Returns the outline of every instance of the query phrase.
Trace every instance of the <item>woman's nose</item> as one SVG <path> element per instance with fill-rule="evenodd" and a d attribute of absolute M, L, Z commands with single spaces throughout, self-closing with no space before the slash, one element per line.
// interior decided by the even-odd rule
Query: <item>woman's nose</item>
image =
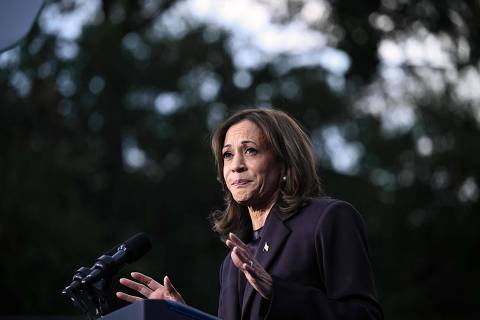
<path fill-rule="evenodd" d="M 235 155 L 232 165 L 232 171 L 235 172 L 242 172 L 246 170 L 246 168 L 243 156 L 239 155 Z"/>

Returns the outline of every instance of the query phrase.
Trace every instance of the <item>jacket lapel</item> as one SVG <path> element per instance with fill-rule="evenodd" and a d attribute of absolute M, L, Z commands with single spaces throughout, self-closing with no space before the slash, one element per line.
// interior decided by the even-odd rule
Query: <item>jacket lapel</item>
<path fill-rule="evenodd" d="M 276 206 L 272 210 L 267 218 L 262 235 L 261 241 L 257 250 L 255 257 L 262 267 L 268 272 L 268 269 L 275 257 L 281 250 L 291 231 L 284 223 L 281 214 Z M 254 288 L 247 282 L 243 298 L 242 311 L 242 319 L 248 305 L 254 294 Z"/>

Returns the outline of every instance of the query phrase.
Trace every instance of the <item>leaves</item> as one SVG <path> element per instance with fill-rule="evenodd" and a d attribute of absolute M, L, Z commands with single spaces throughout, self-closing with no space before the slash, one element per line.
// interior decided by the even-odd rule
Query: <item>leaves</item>
<path fill-rule="evenodd" d="M 0 303 L 4 314 L 76 313 L 59 293 L 79 266 L 90 266 L 98 255 L 142 229 L 153 236 L 154 249 L 134 267 L 152 275 L 171 274 L 186 300 L 214 314 L 216 310 L 218 267 L 226 251 L 211 231 L 206 216 L 222 205 L 222 197 L 209 148 L 210 129 L 239 106 L 275 105 L 296 117 L 312 135 L 319 157 L 319 170 L 329 195 L 350 201 L 367 217 L 379 295 L 388 319 L 445 318 L 475 317 L 478 262 L 473 258 L 478 250 L 479 171 L 476 156 L 479 138 L 478 112 L 474 92 L 478 64 L 476 23 L 479 17 L 478 3 L 470 1 L 422 1 L 417 4 L 393 1 L 372 1 L 365 3 L 330 1 L 319 9 L 323 23 L 312 23 L 351 64 L 343 74 L 315 65 L 300 65 L 293 56 L 281 55 L 254 68 L 237 69 L 230 35 L 212 26 L 176 19 L 175 1 L 162 1 L 154 9 L 141 2 L 102 2 L 77 38 L 66 38 L 60 33 L 50 32 L 40 23 L 18 49 L 3 54 L 0 60 L 0 189 L 0 236 L 10 261 L 0 266 L 5 279 L 1 284 L 9 296 Z M 387 40 L 398 49 L 414 36 L 439 44 L 453 63 L 446 68 L 410 63 L 392 65 L 379 53 Z M 297 0 L 277 19 L 284 24 L 305 13 Z M 79 8 L 61 3 L 49 3 L 46 7 L 66 5 L 57 15 L 67 15 Z M 352 169 L 338 171 L 345 158 L 353 164 Z"/>

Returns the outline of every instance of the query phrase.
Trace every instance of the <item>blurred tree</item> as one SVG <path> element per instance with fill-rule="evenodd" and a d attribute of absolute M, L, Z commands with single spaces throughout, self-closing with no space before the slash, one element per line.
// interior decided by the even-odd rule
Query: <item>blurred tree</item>
<path fill-rule="evenodd" d="M 479 17 L 478 2 L 470 1 L 328 1 L 267 1 L 279 24 L 303 21 L 326 36 L 328 48 L 349 62 L 344 72 L 332 70 L 329 65 L 303 65 L 287 54 L 250 68 L 239 67 L 229 34 L 216 27 L 189 20 L 179 8 L 185 1 L 68 1 L 48 2 L 36 28 L 21 47 L 0 55 L 0 139 L 3 150 L 0 157 L 0 212 L 0 237 L 11 260 L 1 265 L 2 287 L 7 294 L 0 304 L 3 314 L 76 313 L 59 293 L 79 266 L 89 266 L 99 254 L 142 229 L 151 235 L 155 249 L 133 267 L 159 277 L 168 273 L 189 304 L 216 313 L 218 266 L 226 250 L 209 229 L 207 213 L 222 206 L 221 193 L 209 151 L 208 138 L 210 129 L 238 106 L 277 106 L 297 117 L 311 133 L 319 154 L 319 168 L 328 194 L 348 200 L 358 207 L 367 218 L 380 296 L 388 319 L 455 319 L 476 316 L 477 263 L 474 257 L 478 249 L 479 166 L 472 152 L 478 149 L 480 113 L 478 107 L 478 78 L 478 45 L 475 22 Z M 83 29 L 76 31 L 71 22 L 83 19 Z"/>
<path fill-rule="evenodd" d="M 478 318 L 476 289 L 480 283 L 475 271 L 478 266 L 474 259 L 480 240 L 475 230 L 479 223 L 479 164 L 471 152 L 478 149 L 480 116 L 478 88 L 480 84 L 477 22 L 480 12 L 479 1 L 403 1 L 389 0 L 360 2 L 331 0 L 326 2 L 316 1 L 289 1 L 289 10 L 283 12 L 289 19 L 308 18 L 313 12 L 322 13 L 322 19 L 310 19 L 311 26 L 328 34 L 332 45 L 348 54 L 351 66 L 345 76 L 350 108 L 335 125 L 350 144 L 360 143 L 360 157 L 351 177 L 324 175 L 330 193 L 350 200 L 368 215 L 378 282 L 387 318 L 394 319 L 439 318 L 443 319 Z M 328 155 L 328 139 L 323 144 Z"/>

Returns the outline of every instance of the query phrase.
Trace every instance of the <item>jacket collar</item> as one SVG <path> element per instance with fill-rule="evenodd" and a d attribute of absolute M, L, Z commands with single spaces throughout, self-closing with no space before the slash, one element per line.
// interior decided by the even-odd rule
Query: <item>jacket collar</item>
<path fill-rule="evenodd" d="M 291 231 L 285 224 L 284 222 L 296 214 L 288 215 L 282 214 L 277 206 L 274 206 L 268 216 L 264 228 L 261 241 L 256 253 L 255 254 L 256 259 L 267 272 L 275 257 L 280 253 L 284 243 L 287 239 Z M 247 284 L 244 292 L 242 310 L 242 318 L 254 294 L 254 289 L 247 281 Z"/>

